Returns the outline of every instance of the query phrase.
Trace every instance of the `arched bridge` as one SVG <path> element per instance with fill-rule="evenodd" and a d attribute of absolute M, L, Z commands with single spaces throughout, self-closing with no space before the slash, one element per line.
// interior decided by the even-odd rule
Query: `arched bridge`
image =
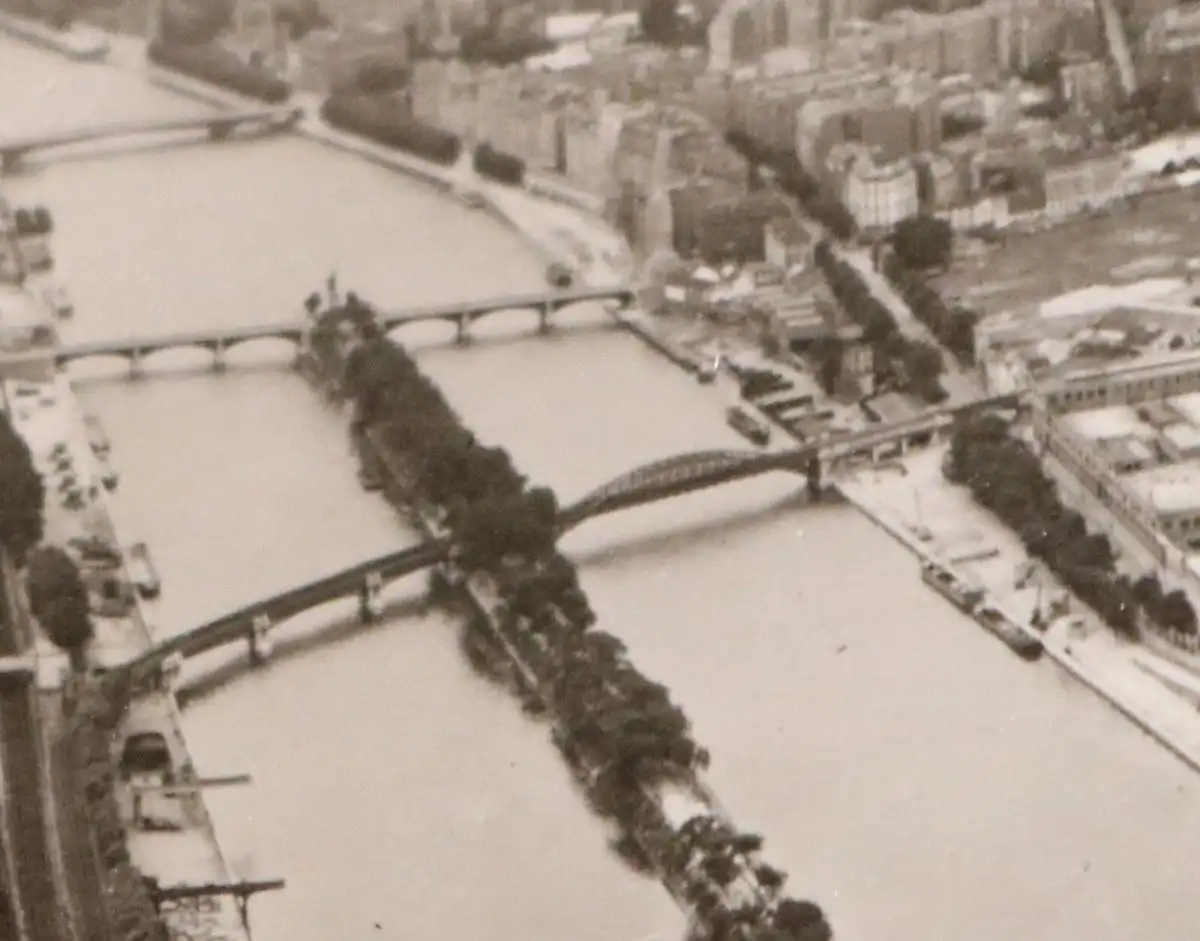
<path fill-rule="evenodd" d="M 1018 396 L 1000 396 L 935 411 L 913 420 L 821 440 L 796 448 L 776 452 L 712 450 L 675 456 L 640 467 L 605 484 L 560 511 L 559 523 L 563 532 L 591 518 L 713 486 L 777 471 L 804 474 L 811 485 L 819 483 L 823 466 L 863 454 L 873 455 L 890 446 L 920 443 L 948 428 L 959 413 L 988 408 L 1019 408 Z M 244 607 L 157 645 L 127 666 L 138 671 L 157 669 L 170 657 L 188 658 L 235 641 L 250 641 L 252 655 L 261 656 L 273 625 L 304 611 L 341 598 L 358 597 L 361 617 L 368 620 L 377 608 L 379 594 L 386 583 L 451 559 L 452 545 L 443 538 L 381 556 Z"/>
<path fill-rule="evenodd" d="M 311 326 L 308 322 L 296 320 L 265 325 L 167 334 L 109 341 L 102 341 L 62 346 L 54 353 L 58 365 L 91 358 L 115 357 L 127 360 L 133 374 L 139 373 L 144 359 L 153 353 L 173 349 L 198 348 L 213 353 L 214 368 L 223 368 L 225 351 L 253 340 L 271 338 L 282 339 L 301 347 Z M 629 287 L 613 286 L 515 295 L 394 311 L 378 315 L 376 319 L 383 330 L 390 333 L 416 323 L 443 321 L 457 324 L 459 338 L 464 339 L 471 323 L 484 317 L 508 312 L 537 311 L 542 327 L 552 315 L 572 306 L 605 300 L 626 307 L 634 301 L 634 294 Z"/>
<path fill-rule="evenodd" d="M 211 139 L 222 139 L 229 136 L 237 127 L 249 125 L 259 126 L 266 130 L 283 130 L 297 123 L 304 113 L 301 108 L 272 108 L 264 109 L 224 111 L 213 115 L 191 118 L 136 121 L 97 125 L 14 140 L 0 141 L 0 170 L 7 172 L 16 170 L 25 157 L 35 152 L 95 141 L 192 130 L 205 131 Z"/>
<path fill-rule="evenodd" d="M 618 285 L 574 288 L 560 291 L 513 295 L 468 303 L 456 303 L 383 313 L 376 318 L 386 333 L 410 324 L 433 321 L 453 323 L 457 329 L 457 339 L 461 342 L 468 338 L 471 324 L 486 317 L 504 312 L 531 311 L 538 314 L 540 331 L 548 327 L 551 316 L 576 305 L 597 302 L 612 302 L 623 308 L 631 305 L 637 300 L 631 287 Z"/>
<path fill-rule="evenodd" d="M 119 358 L 127 360 L 134 375 L 139 372 L 144 358 L 160 351 L 192 348 L 206 350 L 214 355 L 214 368 L 221 369 L 224 365 L 224 355 L 227 350 L 251 341 L 270 338 L 284 340 L 298 346 L 302 343 L 308 329 L 307 325 L 299 321 L 263 325 L 167 334 L 111 341 L 99 341 L 60 346 L 55 353 L 55 364 L 62 366 L 77 361 L 93 358 Z"/>

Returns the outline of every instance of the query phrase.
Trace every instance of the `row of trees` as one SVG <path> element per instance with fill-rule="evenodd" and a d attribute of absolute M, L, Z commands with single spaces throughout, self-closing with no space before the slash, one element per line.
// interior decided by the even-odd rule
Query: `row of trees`
<path fill-rule="evenodd" d="M 355 429 L 375 446 L 390 475 L 393 495 L 448 530 L 455 544 L 457 571 L 487 578 L 500 601 L 492 618 L 474 617 L 467 620 L 464 646 L 491 676 L 506 672 L 496 662 L 504 656 L 519 675 L 527 697 L 555 721 L 554 739 L 595 810 L 617 828 L 615 847 L 636 869 L 657 874 L 697 911 L 696 937 L 716 941 L 769 938 L 827 941 L 832 935 L 818 906 L 781 900 L 782 874 L 757 860 L 758 837 L 735 833 L 739 848 L 702 839 L 702 821 L 718 822 L 703 814 L 695 827 L 676 830 L 664 818 L 652 795 L 669 785 L 695 791 L 695 774 L 707 765 L 708 755 L 691 736 L 690 724 L 665 687 L 644 677 L 630 662 L 622 642 L 594 628 L 596 620 L 573 565 L 556 550 L 558 503 L 552 491 L 531 485 L 514 467 L 506 451 L 479 443 L 405 350 L 366 326 L 346 358 L 343 383 L 355 406 Z M 753 886 L 753 898 L 735 905 L 728 890 L 734 881 Z"/>
<path fill-rule="evenodd" d="M 917 319 L 925 325 L 939 342 L 954 354 L 963 366 L 975 365 L 975 330 L 979 314 L 973 309 L 957 304 L 948 304 L 926 280 L 924 274 L 928 269 L 948 264 L 953 248 L 953 231 L 949 222 L 931 216 L 919 215 L 904 220 L 895 227 L 891 239 L 892 251 L 883 263 L 883 273 L 898 291 Z"/>
<path fill-rule="evenodd" d="M 940 382 L 943 366 L 941 351 L 930 344 L 906 337 L 885 305 L 870 291 L 859 272 L 851 264 L 836 256 L 831 243 L 824 241 L 817 245 L 814 254 L 815 263 L 830 287 L 831 292 L 850 318 L 863 329 L 863 339 L 874 351 L 876 375 L 880 384 L 891 384 L 930 403 L 939 403 L 947 397 Z"/>
<path fill-rule="evenodd" d="M 1135 581 L 1117 572 L 1115 553 L 1107 535 L 1088 532 L 1083 516 L 1062 503 L 1056 486 L 1031 447 L 1012 432 L 1007 422 L 995 414 L 980 414 L 964 419 L 954 430 L 953 439 L 943 470 L 948 480 L 967 486 L 976 500 L 1007 524 L 1021 539 L 1031 556 L 1041 561 L 1074 593 L 1118 633 L 1134 639 L 1139 635 L 1139 613 L 1163 628 L 1189 633 L 1196 632 L 1196 615 L 1183 591 L 1165 592 L 1154 574 Z"/>
<path fill-rule="evenodd" d="M 856 221 L 840 197 L 808 172 L 802 165 L 793 148 L 779 148 L 746 133 L 734 130 L 726 134 L 726 141 L 754 167 L 760 172 L 766 171 L 786 193 L 797 200 L 809 216 L 821 224 L 833 237 L 844 240 L 851 238 L 859 231 Z"/>

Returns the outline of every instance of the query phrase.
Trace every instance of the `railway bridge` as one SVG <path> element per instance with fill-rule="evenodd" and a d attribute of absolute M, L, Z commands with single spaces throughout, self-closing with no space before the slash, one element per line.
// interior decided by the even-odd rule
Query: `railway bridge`
<path fill-rule="evenodd" d="M 1019 407 L 1019 397 L 1010 395 L 985 399 L 951 408 L 940 409 L 911 420 L 819 440 L 786 450 L 770 451 L 711 450 L 679 455 L 645 465 L 614 479 L 560 510 L 559 525 L 564 532 L 592 518 L 719 485 L 775 472 L 803 475 L 811 491 L 819 491 L 825 474 L 849 462 L 877 460 L 914 446 L 921 446 L 946 433 L 958 415 L 971 410 Z M 248 642 L 252 662 L 259 663 L 271 656 L 271 633 L 280 622 L 308 610 L 339 599 L 358 598 L 360 618 L 367 622 L 382 613 L 381 592 L 388 583 L 423 569 L 453 561 L 455 548 L 448 538 L 440 538 L 379 556 L 256 602 L 164 641 L 123 666 L 145 676 L 147 670 L 174 676 L 185 659 L 234 642 Z"/>

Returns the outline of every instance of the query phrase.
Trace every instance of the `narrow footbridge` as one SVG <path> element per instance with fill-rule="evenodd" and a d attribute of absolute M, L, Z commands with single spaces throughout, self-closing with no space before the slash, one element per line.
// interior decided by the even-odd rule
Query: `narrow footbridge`
<path fill-rule="evenodd" d="M 619 285 L 504 296 L 385 312 L 377 315 L 376 320 L 381 329 L 390 334 L 417 323 L 444 322 L 456 324 L 458 340 L 467 340 L 470 324 L 485 317 L 533 312 L 538 315 L 539 329 L 544 329 L 552 316 L 569 308 L 599 302 L 609 302 L 625 308 L 636 299 L 631 288 Z M 311 323 L 297 320 L 246 327 L 222 328 L 65 345 L 56 350 L 55 358 L 59 366 L 91 358 L 119 358 L 128 361 L 132 375 L 139 375 L 144 359 L 157 352 L 189 348 L 202 349 L 212 354 L 214 369 L 224 368 L 226 351 L 251 341 L 270 339 L 284 340 L 300 349 L 306 341 Z"/>
<path fill-rule="evenodd" d="M 1020 403 L 1016 396 L 1000 396 L 935 411 L 909 421 L 822 440 L 796 448 L 774 452 L 713 450 L 680 455 L 640 467 L 615 479 L 560 510 L 560 529 L 567 531 L 588 519 L 730 482 L 779 471 L 805 475 L 810 485 L 819 485 L 823 468 L 864 455 L 875 459 L 885 450 L 922 444 L 949 427 L 961 412 L 991 408 L 1016 408 Z M 439 539 L 378 557 L 254 603 L 165 641 L 125 666 L 140 673 L 161 668 L 169 659 L 182 660 L 233 642 L 249 642 L 253 660 L 263 660 L 269 653 L 268 635 L 276 623 L 337 599 L 358 598 L 362 620 L 369 620 L 379 612 L 379 595 L 385 584 L 415 572 L 451 560 L 453 548 L 448 539 Z"/>
<path fill-rule="evenodd" d="M 302 108 L 280 108 L 224 111 L 200 117 L 135 121 L 92 125 L 71 130 L 56 132 L 9 140 L 0 140 L 0 171 L 15 171 L 24 159 L 33 153 L 90 142 L 196 130 L 205 131 L 210 139 L 218 140 L 226 138 L 238 127 L 251 126 L 270 131 L 287 129 L 297 123 L 303 115 Z"/>

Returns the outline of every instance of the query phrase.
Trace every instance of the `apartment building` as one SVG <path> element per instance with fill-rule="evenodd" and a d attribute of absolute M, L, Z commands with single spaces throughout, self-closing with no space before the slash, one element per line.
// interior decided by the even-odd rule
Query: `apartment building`
<path fill-rule="evenodd" d="M 795 148 L 801 163 L 815 173 L 827 165 L 827 156 L 836 145 L 847 143 L 859 144 L 883 153 L 889 161 L 921 152 L 937 150 L 941 144 L 941 114 L 936 85 L 918 77 L 896 77 L 893 85 L 842 97 L 811 99 L 800 107 L 795 118 Z"/>
<path fill-rule="evenodd" d="M 891 160 L 876 152 L 860 150 L 851 159 L 845 172 L 843 196 L 847 208 L 862 229 L 889 230 L 902 220 L 917 214 L 920 208 L 918 178 L 912 160 L 907 158 Z"/>
<path fill-rule="evenodd" d="M 1038 155 L 1042 168 L 1046 215 L 1063 218 L 1087 209 L 1103 206 L 1123 195 L 1123 155 L 1107 145 L 1082 152 L 1049 148 Z"/>

